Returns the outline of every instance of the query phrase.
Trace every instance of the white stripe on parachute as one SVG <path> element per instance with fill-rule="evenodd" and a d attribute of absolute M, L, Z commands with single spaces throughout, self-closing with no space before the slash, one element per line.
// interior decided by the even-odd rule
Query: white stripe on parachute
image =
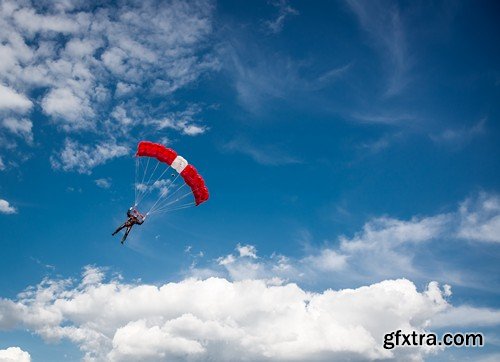
<path fill-rule="evenodd" d="M 178 155 L 174 160 L 171 165 L 172 168 L 176 170 L 179 174 L 183 171 L 188 164 L 187 160 L 183 158 L 184 157 Z"/>

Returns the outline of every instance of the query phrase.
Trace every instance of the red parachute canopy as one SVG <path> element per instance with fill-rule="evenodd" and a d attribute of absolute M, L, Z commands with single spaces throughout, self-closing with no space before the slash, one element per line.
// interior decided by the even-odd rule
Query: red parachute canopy
<path fill-rule="evenodd" d="M 206 201 L 209 197 L 209 193 L 204 180 L 195 167 L 191 165 L 182 157 L 177 154 L 173 149 L 167 148 L 163 145 L 147 141 L 141 141 L 138 145 L 136 156 L 143 157 L 151 157 L 155 158 L 159 161 L 167 164 L 177 171 L 181 175 L 185 182 L 191 189 L 195 199 L 196 206 Z"/>

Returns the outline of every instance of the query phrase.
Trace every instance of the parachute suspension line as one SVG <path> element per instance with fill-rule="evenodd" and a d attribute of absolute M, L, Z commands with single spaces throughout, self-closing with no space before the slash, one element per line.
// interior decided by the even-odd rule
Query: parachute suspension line
<path fill-rule="evenodd" d="M 177 198 L 167 203 L 163 203 L 163 204 L 156 208 L 155 212 L 158 210 L 162 210 L 169 206 L 170 205 L 176 203 L 176 202 L 185 198 L 190 195 L 192 195 L 192 192 L 199 189 L 200 188 L 196 188 L 192 190 L 191 190 Z M 169 195 L 171 196 L 176 192 L 180 190 L 185 184 L 184 184 L 179 188 L 173 193 Z M 194 202 L 193 202 L 188 205 L 195 206 L 196 206 L 196 203 Z"/>
<path fill-rule="evenodd" d="M 142 196 L 143 190 L 142 192 L 140 188 L 142 188 L 144 184 L 144 180 L 147 173 L 148 168 L 150 159 L 149 157 L 147 160 L 147 162 L 142 178 L 141 183 L 136 185 L 137 188 L 139 188 L 139 192 L 138 196 L 140 199 L 137 203 L 136 201 L 136 206 L 139 204 L 142 199 L 141 194 Z"/>
<path fill-rule="evenodd" d="M 187 185 L 184 183 L 182 183 L 174 192 L 167 194 L 161 202 L 157 205 L 156 209 L 160 209 L 164 207 L 166 202 L 175 194 L 184 187 Z"/>
<path fill-rule="evenodd" d="M 136 156 L 135 163 L 135 173 L 134 190 L 135 197 L 134 200 L 134 207 L 138 206 L 137 205 L 137 201 L 138 197 L 137 192 L 137 187 L 138 169 L 140 160 L 139 157 Z"/>
<path fill-rule="evenodd" d="M 192 194 L 192 191 L 188 191 L 188 192 L 181 196 L 167 203 L 162 205 L 161 207 L 157 207 L 153 212 L 161 212 L 167 210 L 169 210 L 168 206 L 172 205 L 188 196 Z M 195 202 L 190 202 L 192 203 L 187 204 L 185 205 L 195 206 Z M 177 205 L 174 205 L 174 207 L 177 207 Z"/>
<path fill-rule="evenodd" d="M 136 198 L 134 206 L 135 207 L 139 204 L 139 200 L 143 191 L 141 189 L 142 182 L 140 183 L 139 184 L 139 179 L 142 173 L 142 178 L 144 178 L 144 161 L 142 157 L 137 157 L 136 162 L 136 179 L 135 186 L 136 194 Z"/>
<path fill-rule="evenodd" d="M 160 195 L 156 201 L 150 209 L 146 214 L 147 215 L 150 213 L 162 198 L 164 196 L 161 194 L 167 193 L 170 188 L 175 182 L 180 175 L 180 173 L 177 174 L 177 175 L 171 183 L 167 186 L 166 190 L 162 193 L 160 193 Z"/>
<path fill-rule="evenodd" d="M 150 186 L 149 184 L 149 180 L 148 183 L 146 185 L 146 190 L 142 196 L 137 204 L 138 204 L 150 193 L 153 188 L 153 187 L 162 177 L 171 167 L 172 166 L 168 166 L 160 175 Z M 160 195 L 160 199 L 162 197 L 161 193 Z M 158 162 L 157 167 L 159 164 Z M 156 172 L 156 167 L 155 170 Z M 168 191 L 168 186 L 167 189 Z M 151 177 L 150 178 L 151 180 Z"/>
<path fill-rule="evenodd" d="M 159 209 L 152 212 L 151 214 L 158 214 L 163 213 L 180 210 L 189 208 L 195 206 L 195 201 L 188 203 L 170 208 L 162 209 L 161 210 Z"/>
<path fill-rule="evenodd" d="M 143 157 L 137 157 L 136 166 L 136 176 L 137 174 L 135 185 L 136 194 L 136 198 L 134 207 L 135 207 L 139 204 L 139 200 L 141 197 L 142 192 L 143 192 L 141 188 L 142 186 L 142 182 L 139 182 L 142 174 L 142 178 L 144 178 L 144 162 L 142 158 Z"/>
<path fill-rule="evenodd" d="M 153 171 L 149 177 L 148 182 L 147 180 L 146 185 L 149 185 L 149 181 L 150 182 L 158 167 L 160 163 L 158 162 L 157 162 L 155 167 Z"/>
<path fill-rule="evenodd" d="M 170 202 L 164 203 L 160 206 L 155 209 L 157 210 L 163 209 L 166 207 L 175 203 L 180 200 L 181 200 L 190 195 L 192 195 L 192 191 L 188 191 L 188 192 L 180 196 L 173 200 L 168 201 Z"/>

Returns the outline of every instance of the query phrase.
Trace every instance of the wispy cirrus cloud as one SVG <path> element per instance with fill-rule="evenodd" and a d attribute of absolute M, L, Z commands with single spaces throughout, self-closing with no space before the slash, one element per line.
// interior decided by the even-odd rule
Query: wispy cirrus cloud
<path fill-rule="evenodd" d="M 342 79 L 351 67 L 351 63 L 344 63 L 318 72 L 309 62 L 275 52 L 270 52 L 263 49 L 257 41 L 253 39 L 252 35 L 237 32 L 227 36 L 231 39 L 221 49 L 221 57 L 224 61 L 223 68 L 232 78 L 240 105 L 253 115 L 259 115 L 273 103 L 283 101 L 292 104 L 296 104 L 298 99 L 304 98 L 308 99 L 318 92 Z"/>
<path fill-rule="evenodd" d="M 236 152 L 244 154 L 252 158 L 256 162 L 263 165 L 272 166 L 300 163 L 301 160 L 289 154 L 278 146 L 274 144 L 272 145 L 262 145 L 254 144 L 243 138 L 236 138 L 222 146 L 222 150 L 229 152 Z"/>
<path fill-rule="evenodd" d="M 409 54 L 405 25 L 403 21 L 402 16 L 397 4 L 393 3 L 384 3 L 381 1 L 374 1 L 366 2 L 355 0 L 346 0 L 347 4 L 357 17 L 361 26 L 370 37 L 376 50 L 378 50 L 384 63 L 385 71 L 389 74 L 388 79 L 387 86 L 384 92 L 386 96 L 390 97 L 398 94 L 406 87 L 410 80 L 409 71 L 412 65 L 412 60 Z"/>
<path fill-rule="evenodd" d="M 475 138 L 485 134 L 485 128 L 488 117 L 483 117 L 478 121 L 469 126 L 462 125 L 458 127 L 452 128 L 447 128 L 443 131 L 428 135 L 435 143 L 450 146 L 460 147 L 469 142 Z"/>
<path fill-rule="evenodd" d="M 278 11 L 277 17 L 272 20 L 264 21 L 265 29 L 271 33 L 276 34 L 280 33 L 283 29 L 284 24 L 286 19 L 291 16 L 297 15 L 300 13 L 296 9 L 291 6 L 287 0 L 274 0 L 270 2 Z"/>
<path fill-rule="evenodd" d="M 360 113 L 356 112 L 351 114 L 350 116 L 354 121 L 370 124 L 393 125 L 397 126 L 406 124 L 407 125 L 412 123 L 416 121 L 416 116 L 410 114 L 398 113 Z"/>

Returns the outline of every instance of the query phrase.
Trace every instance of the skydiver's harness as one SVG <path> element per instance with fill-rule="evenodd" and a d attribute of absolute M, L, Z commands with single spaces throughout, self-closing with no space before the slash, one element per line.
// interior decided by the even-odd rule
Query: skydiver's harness
<path fill-rule="evenodd" d="M 140 225 L 145 221 L 146 217 L 146 216 L 142 214 L 136 209 L 132 207 L 127 211 L 127 215 L 129 218 L 129 220 L 134 220 L 133 224 L 138 224 Z"/>

